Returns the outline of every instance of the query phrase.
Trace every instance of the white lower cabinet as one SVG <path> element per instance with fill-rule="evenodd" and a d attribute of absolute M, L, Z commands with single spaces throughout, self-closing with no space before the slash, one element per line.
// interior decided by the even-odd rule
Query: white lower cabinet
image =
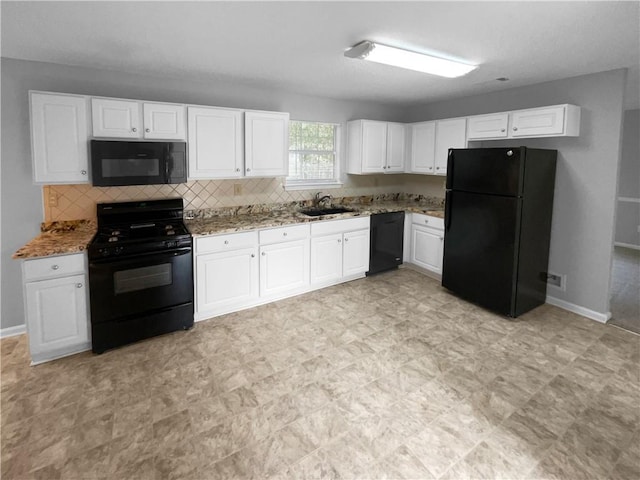
<path fill-rule="evenodd" d="M 281 295 L 301 289 L 309 284 L 309 239 L 290 241 L 260 247 L 260 296 L 267 297 Z"/>
<path fill-rule="evenodd" d="M 441 219 L 420 214 L 412 214 L 410 249 L 409 263 L 439 275 L 442 273 L 444 235 L 443 220 Z"/>
<path fill-rule="evenodd" d="M 30 351 L 33 365 L 39 363 L 91 349 L 88 304 L 88 288 L 84 254 L 57 257 L 50 257 L 24 261 L 23 268 L 25 309 Z"/>
<path fill-rule="evenodd" d="M 197 274 L 196 285 L 197 311 L 222 311 L 226 308 L 253 302 L 258 298 L 258 246 L 236 250 L 200 255 L 196 256 L 196 270 Z"/>
<path fill-rule="evenodd" d="M 370 217 L 340 220 L 317 223 L 311 226 L 311 285 L 325 285 L 337 283 L 363 275 L 369 269 L 370 223 Z"/>

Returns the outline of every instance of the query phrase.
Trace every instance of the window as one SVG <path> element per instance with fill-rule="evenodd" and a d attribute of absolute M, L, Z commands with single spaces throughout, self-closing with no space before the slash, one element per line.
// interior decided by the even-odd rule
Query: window
<path fill-rule="evenodd" d="M 324 123 L 297 121 L 290 121 L 289 161 L 289 174 L 287 178 L 287 187 L 300 188 L 317 186 L 338 185 L 338 165 L 339 125 L 330 123 Z"/>

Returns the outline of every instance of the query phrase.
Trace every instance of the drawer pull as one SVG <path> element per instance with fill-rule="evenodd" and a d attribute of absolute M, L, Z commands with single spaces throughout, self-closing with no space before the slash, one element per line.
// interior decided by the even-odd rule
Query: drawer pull
<path fill-rule="evenodd" d="M 151 131 L 149 130 L 151 129 L 147 128 L 146 127 L 145 132 L 149 133 Z"/>
<path fill-rule="evenodd" d="M 283 232 L 283 236 L 287 236 L 287 232 Z"/>
<path fill-rule="evenodd" d="M 251 254 L 251 258 L 255 258 L 255 254 Z"/>
<path fill-rule="evenodd" d="M 428 224 L 429 222 L 429 220 L 427 219 L 425 219 L 425 224 Z"/>
<path fill-rule="evenodd" d="M 87 171 L 85 170 L 81 170 L 81 175 L 87 175 Z"/>
<path fill-rule="evenodd" d="M 132 128 L 132 132 L 137 132 L 137 128 L 133 127 L 135 128 Z"/>
<path fill-rule="evenodd" d="M 266 252 L 262 252 L 261 256 L 262 254 L 262 256 L 266 256 Z"/>
<path fill-rule="evenodd" d="M 348 238 L 345 238 L 344 241 L 347 242 L 348 242 Z"/>
<path fill-rule="evenodd" d="M 78 288 L 82 288 L 83 286 L 83 284 L 81 283 L 77 283 L 76 286 Z"/>
<path fill-rule="evenodd" d="M 337 243 L 341 243 L 341 239 L 336 240 L 339 242 Z"/>
<path fill-rule="evenodd" d="M 60 267 L 56 264 L 55 264 L 51 266 L 52 270 L 58 270 L 59 268 Z"/>
<path fill-rule="evenodd" d="M 228 239 L 227 241 L 226 239 L 224 242 L 225 245 L 229 243 Z"/>
<path fill-rule="evenodd" d="M 519 129 L 517 127 L 513 127 L 513 131 L 517 131 Z"/>

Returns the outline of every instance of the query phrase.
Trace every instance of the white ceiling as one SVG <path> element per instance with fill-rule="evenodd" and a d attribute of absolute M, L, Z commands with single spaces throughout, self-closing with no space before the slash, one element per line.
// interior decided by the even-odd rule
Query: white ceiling
<path fill-rule="evenodd" d="M 203 80 L 215 79 L 332 98 L 360 100 L 407 105 L 481 93 L 618 68 L 629 67 L 626 108 L 640 107 L 640 2 L 219 2 L 1 2 L 3 57 Z M 481 65 L 477 70 L 459 79 L 447 79 L 344 57 L 342 51 L 365 39 L 428 53 L 441 54 Z M 509 82 L 497 82 L 496 77 L 509 77 Z"/>

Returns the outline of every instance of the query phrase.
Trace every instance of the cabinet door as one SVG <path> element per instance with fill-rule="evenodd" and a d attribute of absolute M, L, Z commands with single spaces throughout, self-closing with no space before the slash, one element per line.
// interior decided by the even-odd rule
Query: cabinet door
<path fill-rule="evenodd" d="M 309 284 L 309 264 L 310 260 L 309 249 L 309 239 L 301 240 L 270 245 L 260 247 L 260 296 L 266 296 L 283 294 L 303 287 Z"/>
<path fill-rule="evenodd" d="M 467 122 L 467 138 L 471 140 L 493 138 L 505 138 L 508 134 L 507 129 L 508 127 L 509 113 L 498 113 L 500 114 L 488 115 L 481 115 L 468 117 Z"/>
<path fill-rule="evenodd" d="M 140 106 L 138 102 L 106 99 L 98 98 L 93 98 L 92 103 L 93 137 L 141 138 L 142 134 L 140 122 Z"/>
<path fill-rule="evenodd" d="M 385 171 L 387 150 L 386 144 L 387 140 L 387 122 L 369 121 L 363 121 L 362 126 L 362 173 L 381 173 Z"/>
<path fill-rule="evenodd" d="M 252 177 L 269 177 L 286 176 L 288 172 L 289 126 L 289 114 L 280 112 L 245 112 L 245 175 Z"/>
<path fill-rule="evenodd" d="M 417 225 L 412 225 L 411 256 L 411 263 L 439 274 L 442 272 L 442 266 L 443 244 L 444 233 L 434 229 L 427 228 Z"/>
<path fill-rule="evenodd" d="M 242 132 L 242 111 L 210 108 L 188 107 L 189 140 L 188 144 L 189 152 L 189 179 L 196 179 L 235 178 L 243 176 L 242 159 L 243 153 Z"/>
<path fill-rule="evenodd" d="M 451 148 L 466 148 L 466 118 L 436 121 L 435 146 L 435 175 L 446 175 L 447 171 L 448 150 Z"/>
<path fill-rule="evenodd" d="M 345 276 L 363 273 L 369 270 L 370 231 L 368 229 L 351 232 L 348 232 L 343 235 L 343 275 Z"/>
<path fill-rule="evenodd" d="M 252 301 L 258 297 L 258 268 L 257 247 L 232 251 L 201 255 L 196 256 L 196 312 L 202 312 L 218 310 L 227 307 L 240 307 Z"/>
<path fill-rule="evenodd" d="M 405 125 L 397 123 L 387 123 L 387 139 L 386 164 L 385 173 L 404 173 L 405 160 L 406 142 Z"/>
<path fill-rule="evenodd" d="M 423 122 L 411 125 L 411 155 L 410 172 L 414 173 L 433 174 L 435 167 L 435 122 Z"/>
<path fill-rule="evenodd" d="M 311 238 L 311 265 L 310 267 L 312 284 L 329 282 L 337 280 L 341 278 L 343 274 L 343 234 L 336 234 L 319 237 Z"/>
<path fill-rule="evenodd" d="M 151 139 L 162 139 L 185 140 L 185 107 L 181 105 L 158 104 L 152 103 L 143 103 L 144 132 L 144 138 Z"/>
<path fill-rule="evenodd" d="M 558 134 L 563 134 L 565 108 L 564 106 L 514 111 L 512 114 L 512 125 L 510 134 L 512 137 L 531 136 L 540 136 Z"/>
<path fill-rule="evenodd" d="M 77 184 L 89 182 L 88 169 L 88 151 L 87 98 L 79 96 L 55 95 L 32 93 L 30 98 L 31 116 L 31 132 L 33 163 L 33 175 L 35 183 L 64 183 Z"/>
<path fill-rule="evenodd" d="M 25 283 L 26 297 L 27 323 L 31 354 L 37 362 L 37 356 L 50 352 L 56 352 L 62 350 L 71 350 L 77 346 L 79 350 L 86 348 L 89 341 L 89 333 L 87 307 L 87 288 L 85 275 L 77 275 L 61 278 Z"/>

